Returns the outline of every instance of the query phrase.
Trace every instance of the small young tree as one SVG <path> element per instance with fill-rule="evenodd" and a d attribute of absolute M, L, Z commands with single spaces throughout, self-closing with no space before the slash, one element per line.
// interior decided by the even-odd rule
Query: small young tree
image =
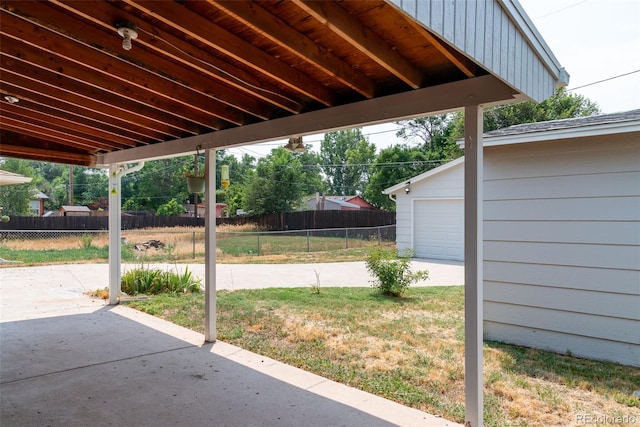
<path fill-rule="evenodd" d="M 405 293 L 408 288 L 411 284 L 428 278 L 428 271 L 422 270 L 414 272 L 410 271 L 410 266 L 411 252 L 405 252 L 399 255 L 396 250 L 384 249 L 376 247 L 370 251 L 366 261 L 366 266 L 369 272 L 374 275 L 376 279 L 372 281 L 373 285 L 378 288 L 383 295 L 398 297 Z"/>
<path fill-rule="evenodd" d="M 185 212 L 184 207 L 174 198 L 168 202 L 162 205 L 160 205 L 156 213 L 156 216 L 176 216 L 181 214 Z"/>

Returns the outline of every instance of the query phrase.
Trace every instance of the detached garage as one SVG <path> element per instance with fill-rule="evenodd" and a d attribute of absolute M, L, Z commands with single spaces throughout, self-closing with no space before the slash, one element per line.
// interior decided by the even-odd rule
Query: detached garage
<path fill-rule="evenodd" d="M 640 110 L 622 113 L 513 126 L 486 134 L 484 144 L 484 320 L 485 338 L 581 356 L 640 366 Z M 397 248 L 414 248 L 416 257 L 462 260 L 462 224 L 464 159 L 460 158 L 385 190 L 397 199 Z"/>

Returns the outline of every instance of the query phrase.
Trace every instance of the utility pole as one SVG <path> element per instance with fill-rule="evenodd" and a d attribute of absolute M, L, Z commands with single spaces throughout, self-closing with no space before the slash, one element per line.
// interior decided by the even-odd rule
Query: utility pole
<path fill-rule="evenodd" d="M 73 183 L 73 167 L 71 164 L 69 167 L 69 205 L 72 206 L 74 205 Z"/>

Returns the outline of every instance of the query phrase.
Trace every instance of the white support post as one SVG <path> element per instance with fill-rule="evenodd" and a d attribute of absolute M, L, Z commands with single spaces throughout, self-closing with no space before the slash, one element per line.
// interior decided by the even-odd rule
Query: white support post
<path fill-rule="evenodd" d="M 483 108 L 477 105 L 465 106 L 465 166 L 464 170 L 465 200 L 464 206 L 465 226 L 465 247 L 464 251 L 465 261 L 465 383 L 466 427 L 483 427 L 483 205 L 483 143 L 482 139 L 483 125 Z"/>
<path fill-rule="evenodd" d="M 109 167 L 109 229 L 109 304 L 114 305 L 118 303 L 118 297 L 121 287 L 121 177 L 118 164 L 110 164 Z"/>
<path fill-rule="evenodd" d="M 216 149 L 209 149 L 205 151 L 205 175 L 206 179 L 205 196 L 205 268 L 205 342 L 215 342 L 217 337 L 216 322 Z"/>
<path fill-rule="evenodd" d="M 109 193 L 109 305 L 117 305 L 118 299 L 121 289 L 121 252 L 122 248 L 121 231 L 121 178 L 125 175 L 139 170 L 144 167 L 145 162 L 140 162 L 131 168 L 126 165 L 114 164 L 109 164 L 109 185 L 108 189 Z"/>

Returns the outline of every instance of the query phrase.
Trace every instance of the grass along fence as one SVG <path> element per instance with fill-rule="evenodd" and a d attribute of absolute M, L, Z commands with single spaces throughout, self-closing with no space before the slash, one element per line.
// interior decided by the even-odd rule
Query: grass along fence
<path fill-rule="evenodd" d="M 395 241 L 395 225 L 388 226 L 270 232 L 257 230 L 249 226 L 219 226 L 216 233 L 217 258 L 221 261 L 238 262 L 249 257 L 287 256 L 289 262 L 296 259 L 290 255 L 320 252 L 349 251 L 384 245 L 393 245 Z M 71 231 L 67 230 L 2 230 L 0 234 L 0 258 L 30 264 L 53 262 L 105 262 L 108 258 L 108 231 L 102 230 Z M 123 246 L 122 259 L 126 261 L 165 261 L 196 260 L 204 257 L 204 246 L 205 234 L 203 228 L 175 227 L 122 231 Z"/>

